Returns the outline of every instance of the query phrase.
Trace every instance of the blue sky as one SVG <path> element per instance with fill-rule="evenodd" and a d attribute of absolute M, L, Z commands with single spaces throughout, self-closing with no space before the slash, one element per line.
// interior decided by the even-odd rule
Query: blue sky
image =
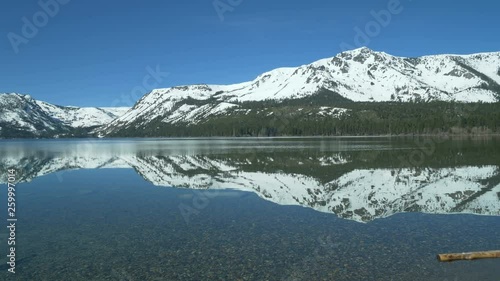
<path fill-rule="evenodd" d="M 500 38 L 498 34 L 498 13 L 500 6 L 498 1 L 365 0 L 351 1 L 311 0 L 304 1 L 222 0 L 199 0 L 179 1 L 157 0 L 110 0 L 106 1 L 88 0 L 26 0 L 22 1 L 2 1 L 0 5 L 0 92 L 16 92 L 29 94 L 38 99 L 61 105 L 94 106 L 124 105 L 137 100 L 138 94 L 156 88 L 198 83 L 227 84 L 251 80 L 261 73 L 281 66 L 297 66 L 335 55 L 342 50 L 341 45 L 356 47 L 366 45 L 372 49 L 402 56 L 415 56 L 443 53 L 461 54 L 492 51 L 500 51 Z M 389 21 L 385 18 L 374 25 L 375 18 L 372 12 L 392 15 Z M 368 35 L 362 40 L 358 38 L 356 28 Z M 148 76 L 152 69 L 158 69 L 157 79 Z M 28 28 L 23 17 L 38 30 L 34 31 Z M 51 3 L 46 12 L 39 3 Z"/>

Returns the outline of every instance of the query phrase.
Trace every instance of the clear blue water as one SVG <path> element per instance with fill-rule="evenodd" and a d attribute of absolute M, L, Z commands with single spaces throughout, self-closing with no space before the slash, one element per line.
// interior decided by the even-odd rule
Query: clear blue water
<path fill-rule="evenodd" d="M 5 179 L 7 169 L 16 168 L 19 182 L 17 186 L 16 274 L 8 273 L 6 263 L 0 274 L 1 280 L 500 280 L 500 260 L 465 261 L 439 264 L 435 255 L 441 253 L 500 249 L 500 187 L 499 150 L 496 139 L 431 141 L 436 149 L 424 151 L 422 161 L 415 161 L 417 153 L 423 149 L 412 139 L 365 138 L 361 139 L 325 139 L 111 140 L 0 141 L 1 202 L 7 202 Z M 8 252 L 6 228 L 2 228 L 0 248 L 5 263 Z M 1 219 L 7 226 L 6 205 Z"/>

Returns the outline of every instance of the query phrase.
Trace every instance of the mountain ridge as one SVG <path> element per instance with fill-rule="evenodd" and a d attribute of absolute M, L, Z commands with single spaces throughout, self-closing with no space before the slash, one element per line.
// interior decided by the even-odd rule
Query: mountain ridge
<path fill-rule="evenodd" d="M 494 103 L 500 100 L 500 52 L 489 52 L 465 55 L 432 55 L 415 58 L 396 57 L 383 52 L 379 52 L 363 47 L 350 51 L 343 52 L 333 57 L 322 59 L 297 67 L 282 67 L 259 74 L 254 80 L 230 85 L 215 85 L 203 84 L 179 86 L 154 90 L 142 97 L 129 112 L 99 130 L 101 135 L 105 136 L 127 128 L 140 128 L 157 119 L 161 122 L 173 124 L 174 116 L 182 116 L 186 123 L 195 123 L 208 118 L 224 114 L 239 107 L 238 102 L 294 99 L 298 99 L 314 95 L 320 91 L 326 90 L 355 102 L 411 102 L 416 101 L 479 102 Z M 193 110 L 203 112 L 201 120 L 192 115 Z"/>
<path fill-rule="evenodd" d="M 184 127 L 192 132 L 198 130 L 195 126 L 206 125 L 215 132 L 208 135 L 228 135 L 216 131 L 224 126 L 234 126 L 232 135 L 262 135 L 256 130 L 234 125 L 249 122 L 250 115 L 254 120 L 278 119 L 282 124 L 303 120 L 337 123 L 348 118 L 353 122 L 361 123 L 365 120 L 376 120 L 381 113 L 368 108 L 362 108 L 356 111 L 346 106 L 346 102 L 370 103 L 377 102 L 411 103 L 420 102 L 498 103 L 500 99 L 500 52 L 486 52 L 464 55 L 445 54 L 424 56 L 411 58 L 392 55 L 362 47 L 296 67 L 281 67 L 262 73 L 250 81 L 227 85 L 198 84 L 177 86 L 153 90 L 139 99 L 132 108 L 83 108 L 53 105 L 42 101 L 33 101 L 26 98 L 25 105 L 28 101 L 36 103 L 30 112 L 8 113 L 9 108 L 0 109 L 0 127 L 4 129 L 0 137 L 10 137 L 18 135 L 56 137 L 60 135 L 66 136 L 69 131 L 79 131 L 76 135 L 105 137 L 124 136 L 170 136 L 183 135 Z M 283 135 L 279 130 L 286 125 L 263 124 L 264 135 Z M 479 125 L 471 129 L 482 131 L 495 130 L 472 120 Z M 336 128 L 326 134 L 342 135 Z M 296 113 L 302 110 L 304 114 L 295 114 L 295 119 L 290 118 L 292 110 Z M 384 134 L 392 134 L 391 128 L 378 132 Z M 389 119 L 383 126 L 392 126 Z M 497 118 L 488 114 L 487 119 Z M 30 122 L 29 114 L 34 114 L 33 118 Z M 292 134 L 300 129 L 292 128 Z M 406 130 L 405 133 L 421 133 Z M 325 133 L 313 131 L 313 135 Z M 96 127 L 91 131 L 84 128 Z M 357 131 L 347 133 L 358 135 Z M 400 116 L 390 117 L 397 120 Z M 451 125 L 443 123 L 441 127 Z M 358 132 L 363 134 L 376 132 Z M 286 107 L 286 103 L 294 105 Z M 18 108 L 21 112 L 26 108 Z"/>
<path fill-rule="evenodd" d="M 56 137 L 60 135 L 66 136 L 71 135 L 73 130 L 84 130 L 106 124 L 130 109 L 121 107 L 117 108 L 81 107 L 55 105 L 34 99 L 29 95 L 14 93 L 0 94 L 0 137 L 11 137 L 15 136 L 26 137 Z"/>

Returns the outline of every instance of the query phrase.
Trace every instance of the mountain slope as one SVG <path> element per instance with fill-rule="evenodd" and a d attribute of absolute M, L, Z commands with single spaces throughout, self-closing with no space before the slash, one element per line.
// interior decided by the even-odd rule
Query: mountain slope
<path fill-rule="evenodd" d="M 231 85 L 193 85 L 154 90 L 139 100 L 131 110 L 99 131 L 101 135 L 111 135 L 124 129 L 134 128 L 139 129 L 153 122 L 172 124 L 181 120 L 187 123 L 196 123 L 214 116 L 226 115 L 237 110 L 241 102 L 294 99 L 306 98 L 325 90 L 341 98 L 353 101 L 431 101 L 496 102 L 500 97 L 500 52 L 469 55 L 441 55 L 412 58 L 397 57 L 381 52 L 376 52 L 366 48 L 362 48 L 341 53 L 334 57 L 320 60 L 300 67 L 279 68 L 262 74 L 252 81 Z"/>
<path fill-rule="evenodd" d="M 68 107 L 59 106 L 40 101 L 34 100 L 31 96 L 12 93 L 13 94 L 0 94 L 0 137 L 12 138 L 13 137 L 51 137 L 69 134 L 75 129 L 99 126 L 110 122 L 125 112 L 130 108 L 90 108 Z"/>
<path fill-rule="evenodd" d="M 77 128 L 99 126 L 108 123 L 127 112 L 131 108 L 125 107 L 109 108 L 87 107 L 59 106 L 40 101 L 35 102 L 48 114 L 64 123 L 66 125 Z"/>
<path fill-rule="evenodd" d="M 67 133 L 69 128 L 51 116 L 34 101 L 30 96 L 15 94 L 0 94 L 0 137 L 37 137 L 50 136 L 57 133 Z"/>

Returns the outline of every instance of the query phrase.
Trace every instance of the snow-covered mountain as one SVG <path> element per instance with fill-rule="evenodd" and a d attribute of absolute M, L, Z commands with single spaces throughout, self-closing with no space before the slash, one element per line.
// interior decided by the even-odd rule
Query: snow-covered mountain
<path fill-rule="evenodd" d="M 44 110 L 28 95 L 10 94 L 0 94 L 0 137 L 25 136 L 40 136 L 51 135 L 58 132 L 64 133 L 68 132 L 69 128 L 51 116 Z"/>
<path fill-rule="evenodd" d="M 0 137 L 25 136 L 53 136 L 67 133 L 76 128 L 85 128 L 104 125 L 108 123 L 126 112 L 130 108 L 108 108 L 86 107 L 82 108 L 78 107 L 69 107 L 53 105 L 42 101 L 35 100 L 31 96 L 13 93 L 9 94 L 0 94 Z"/>
<path fill-rule="evenodd" d="M 210 117 L 234 113 L 239 107 L 238 102 L 293 99 L 308 97 L 325 90 L 332 92 L 352 101 L 429 101 L 433 100 L 494 103 L 500 99 L 500 52 L 465 55 L 437 55 L 414 58 L 395 57 L 383 52 L 376 52 L 365 47 L 341 53 L 334 57 L 319 60 L 310 64 L 297 67 L 280 68 L 261 74 L 252 81 L 231 85 L 190 85 L 154 90 L 140 99 L 130 111 L 102 128 L 101 135 L 107 135 L 125 128 L 140 128 L 153 121 L 174 124 L 178 122 L 195 123 Z"/>
<path fill-rule="evenodd" d="M 343 218 L 361 222 L 366 222 L 404 212 L 420 212 L 434 214 L 444 214 L 457 213 L 500 216 L 500 167 L 495 165 L 471 166 L 467 165 L 443 168 L 348 168 L 339 175 L 332 175 L 326 182 L 306 172 L 294 173 L 277 170 L 265 171 L 262 167 L 269 167 L 275 160 L 271 157 L 260 157 L 256 159 L 235 159 L 228 156 L 202 155 L 154 155 L 127 153 L 118 148 L 113 151 L 90 144 L 77 151 L 67 151 L 58 156 L 42 157 L 38 154 L 26 155 L 14 151 L 2 158 L 0 164 L 1 169 L 13 168 L 22 171 L 20 181 L 30 181 L 34 178 L 56 172 L 74 169 L 132 168 L 146 180 L 157 186 L 204 190 L 236 190 L 255 193 L 263 199 L 282 205 L 294 205 L 306 207 L 322 212 L 331 213 Z M 308 165 L 327 167 L 332 171 L 349 164 L 351 160 L 342 153 L 325 153 L 324 155 L 307 158 Z M 6 174 L 0 176 L 0 184 L 6 183 Z M 262 169 L 246 168 L 257 164 Z M 293 165 L 299 165 L 303 159 Z"/>
<path fill-rule="evenodd" d="M 106 124 L 127 112 L 131 108 L 127 107 L 106 107 L 102 108 L 98 107 L 85 107 L 63 106 L 54 105 L 41 101 L 35 101 L 46 112 L 51 116 L 61 121 L 68 126 L 77 128 L 99 126 Z"/>
<path fill-rule="evenodd" d="M 259 102 L 293 100 L 327 96 L 346 101 L 398 101 L 402 102 L 415 101 L 431 101 L 435 100 L 492 103 L 500 100 L 500 52 L 465 55 L 437 55 L 414 58 L 395 57 L 383 52 L 377 52 L 364 47 L 350 51 L 343 52 L 334 57 L 319 60 L 310 64 L 295 67 L 279 68 L 262 74 L 251 81 L 230 85 L 192 85 L 153 90 L 138 101 L 133 108 L 83 108 L 53 105 L 45 102 L 33 100 L 30 96 L 15 94 L 0 94 L 0 137 L 29 136 L 33 137 L 67 135 L 68 130 L 101 126 L 94 131 L 100 136 L 114 136 L 119 135 L 144 136 L 144 130 L 154 131 L 168 125 L 178 125 L 183 126 L 203 123 L 212 118 L 248 115 L 262 117 L 277 116 L 272 108 L 257 109 L 244 107 L 241 102 Z M 299 112 L 300 108 L 296 109 L 298 120 L 308 119 L 312 116 L 341 119 L 351 113 L 350 109 L 337 104 L 321 107 L 317 102 L 315 107 L 306 112 Z"/>

